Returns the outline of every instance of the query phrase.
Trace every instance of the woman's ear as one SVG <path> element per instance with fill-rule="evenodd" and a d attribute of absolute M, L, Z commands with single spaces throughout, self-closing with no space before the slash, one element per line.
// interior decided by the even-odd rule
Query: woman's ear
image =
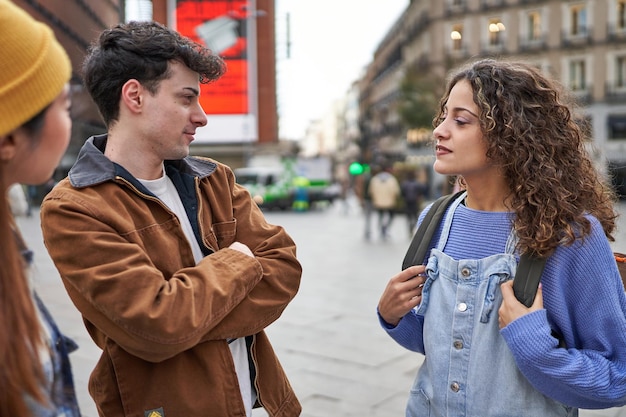
<path fill-rule="evenodd" d="M 16 153 L 18 136 L 17 130 L 8 133 L 0 136 L 0 161 L 6 161 L 10 160 L 14 158 Z"/>

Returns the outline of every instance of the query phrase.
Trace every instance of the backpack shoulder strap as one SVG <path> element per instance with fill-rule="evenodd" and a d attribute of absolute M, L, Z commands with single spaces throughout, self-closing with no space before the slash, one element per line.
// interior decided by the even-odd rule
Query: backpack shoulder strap
<path fill-rule="evenodd" d="M 422 263 L 426 254 L 435 231 L 438 227 L 445 212 L 449 206 L 464 190 L 453 194 L 449 194 L 438 198 L 432 205 L 420 224 L 412 239 L 402 264 L 402 270 L 414 265 L 418 265 Z"/>
<path fill-rule="evenodd" d="M 545 264 L 547 259 L 537 257 L 527 254 L 523 254 L 520 259 L 517 269 L 513 284 L 513 288 L 516 298 L 527 307 L 531 306 L 534 300 L 538 287 Z"/>
<path fill-rule="evenodd" d="M 422 221 L 413 237 L 402 264 L 402 270 L 414 265 L 421 264 L 425 257 L 435 231 L 438 227 L 445 212 L 449 206 L 463 191 L 443 196 L 439 198 L 434 202 Z M 535 257 L 529 254 L 525 254 L 521 256 L 514 281 L 513 289 L 517 299 L 528 307 L 533 303 L 538 287 L 545 264 L 546 258 Z"/>

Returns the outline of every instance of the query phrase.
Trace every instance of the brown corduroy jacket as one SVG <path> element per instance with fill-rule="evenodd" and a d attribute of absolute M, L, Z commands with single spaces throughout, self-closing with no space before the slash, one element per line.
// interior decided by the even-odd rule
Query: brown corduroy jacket
<path fill-rule="evenodd" d="M 235 183 L 234 175 L 228 167 L 210 159 L 189 157 L 182 160 L 165 162 L 166 172 L 178 189 L 205 256 L 197 265 L 177 217 L 127 172 L 103 156 L 106 136 L 96 136 L 87 141 L 68 177 L 59 183 L 42 203 L 41 218 L 45 244 L 61 276 L 69 296 L 83 316 L 86 328 L 103 353 L 90 377 L 89 389 L 101 416 L 145 417 L 154 409 L 164 417 L 246 416 L 227 339 L 249 336 L 252 340 L 251 351 L 258 402 L 273 417 L 291 417 L 300 415 L 301 407 L 263 329 L 278 318 L 297 292 L 301 277 L 301 266 L 296 257 L 296 245 L 282 227 L 269 224 L 246 190 Z M 255 253 L 253 258 L 227 247 L 236 240 L 245 244 Z"/>

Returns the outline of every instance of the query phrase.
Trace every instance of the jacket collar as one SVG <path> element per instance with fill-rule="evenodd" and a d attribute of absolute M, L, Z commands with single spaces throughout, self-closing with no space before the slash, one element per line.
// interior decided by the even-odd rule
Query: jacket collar
<path fill-rule="evenodd" d="M 82 147 L 76 160 L 68 174 L 69 179 L 72 185 L 77 188 L 81 188 L 93 186 L 104 182 L 114 180 L 118 175 L 129 180 L 135 180 L 129 172 L 119 165 L 108 159 L 104 154 L 107 138 L 107 134 L 91 136 Z M 164 161 L 167 173 L 171 168 L 183 174 L 187 174 L 196 177 L 203 178 L 212 174 L 216 168 L 216 164 L 206 159 L 188 156 L 179 160 L 170 160 Z"/>

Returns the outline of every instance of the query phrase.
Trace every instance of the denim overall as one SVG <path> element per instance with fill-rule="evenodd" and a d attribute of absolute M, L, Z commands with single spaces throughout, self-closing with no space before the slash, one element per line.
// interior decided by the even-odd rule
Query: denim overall
<path fill-rule="evenodd" d="M 463 199 L 464 195 L 452 204 L 444 220 L 443 229 L 438 245 L 432 251 L 427 264 L 426 272 L 428 276 L 423 289 L 422 303 L 417 307 L 417 313 L 424 316 L 423 334 L 425 353 L 425 358 L 411 390 L 406 413 L 407 417 L 463 416 L 484 417 L 490 416 L 533 417 L 565 416 L 574 417 L 578 415 L 578 411 L 548 398 L 533 388 L 517 368 L 513 357 L 499 332 L 498 309 L 502 301 L 499 285 L 513 277 L 517 266 L 517 261 L 514 252 L 516 240 L 513 231 L 508 238 L 505 253 L 482 258 L 456 261 L 443 252 L 449 233 L 454 212 Z"/>

